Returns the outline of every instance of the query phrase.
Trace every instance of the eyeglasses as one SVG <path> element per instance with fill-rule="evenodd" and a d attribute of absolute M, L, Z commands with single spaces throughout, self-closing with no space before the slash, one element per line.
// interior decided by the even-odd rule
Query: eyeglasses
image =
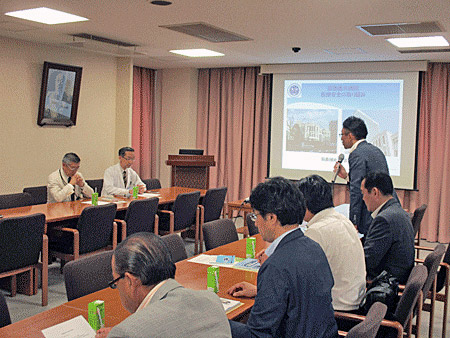
<path fill-rule="evenodd" d="M 117 284 L 116 283 L 121 279 L 125 277 L 125 274 L 120 275 L 118 278 L 117 278 L 110 282 L 108 284 L 111 289 L 115 289 L 117 288 Z"/>
<path fill-rule="evenodd" d="M 254 222 L 256 222 L 257 218 L 258 215 L 262 215 L 259 213 L 258 214 L 254 212 L 249 214 L 249 218 Z"/>
<path fill-rule="evenodd" d="M 131 158 L 127 158 L 122 156 L 122 158 L 126 160 L 127 161 L 135 161 L 135 157 Z"/>
<path fill-rule="evenodd" d="M 78 170 L 80 166 L 73 167 L 68 165 L 69 164 L 65 164 L 68 169 L 72 171 L 74 171 Z"/>
<path fill-rule="evenodd" d="M 346 136 L 350 134 L 350 132 L 346 132 L 348 133 L 340 133 L 339 136 L 342 136 L 340 137 L 345 136 Z"/>

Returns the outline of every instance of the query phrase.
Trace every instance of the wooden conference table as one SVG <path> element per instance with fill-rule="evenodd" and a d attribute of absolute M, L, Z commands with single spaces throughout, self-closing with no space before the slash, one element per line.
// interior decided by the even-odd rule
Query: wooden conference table
<path fill-rule="evenodd" d="M 97 300 L 101 300 L 105 301 L 105 326 L 110 327 L 118 324 L 130 315 L 123 307 L 121 303 L 118 290 L 114 290 L 107 288 L 82 297 L 81 297 L 54 308 L 12 324 L 0 329 L 0 337 L 4 338 L 11 337 L 44 337 L 41 330 L 81 315 L 87 320 L 88 318 L 88 303 Z M 241 301 L 244 304 L 227 314 L 229 319 L 238 319 L 249 312 L 254 303 L 254 299 L 236 298 L 230 296 L 226 293 L 227 289 L 238 282 L 245 281 L 256 284 L 257 273 L 229 268 L 220 267 L 219 276 L 219 296 Z M 176 263 L 177 269 L 175 279 L 184 286 L 193 289 L 201 290 L 206 289 L 207 269 L 208 265 L 193 263 L 184 260 Z M 206 252 L 204 254 L 219 255 L 217 254 L 234 255 L 238 257 L 245 257 L 246 249 L 246 239 L 242 240 L 225 245 Z M 256 235 L 256 251 L 262 250 L 265 244 L 260 235 Z"/>
<path fill-rule="evenodd" d="M 79 218 L 83 209 L 91 205 L 83 202 L 84 201 L 89 201 L 89 199 L 75 201 L 43 204 L 0 210 L 0 214 L 4 217 L 10 217 L 25 216 L 37 213 L 43 213 L 46 217 L 46 223 L 48 224 L 75 218 Z M 206 195 L 206 190 L 202 189 L 198 189 L 181 187 L 172 187 L 168 188 L 156 189 L 147 192 L 152 192 L 159 193 L 159 205 L 173 203 L 179 194 L 197 191 L 200 191 L 202 196 Z M 117 203 L 117 211 L 126 210 L 133 199 L 131 198 L 126 198 L 118 197 L 111 200 Z M 109 201 L 101 197 L 100 196 L 99 201 Z M 143 199 L 143 197 L 138 197 L 138 199 Z"/>

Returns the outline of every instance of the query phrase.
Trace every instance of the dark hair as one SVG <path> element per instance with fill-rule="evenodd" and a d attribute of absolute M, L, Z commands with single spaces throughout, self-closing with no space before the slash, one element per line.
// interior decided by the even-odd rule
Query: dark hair
<path fill-rule="evenodd" d="M 318 175 L 311 175 L 301 179 L 298 183 L 298 187 L 303 194 L 305 199 L 306 207 L 311 213 L 316 214 L 325 209 L 333 207 L 333 200 L 330 186 L 327 181 Z"/>
<path fill-rule="evenodd" d="M 123 147 L 119 149 L 118 154 L 119 156 L 124 157 L 126 152 L 128 151 L 129 152 L 134 152 L 135 150 L 131 147 Z"/>
<path fill-rule="evenodd" d="M 375 187 L 384 195 L 392 195 L 393 193 L 393 185 L 391 177 L 387 174 L 383 172 L 371 172 L 364 177 L 365 181 L 364 183 L 364 187 L 369 193 Z"/>
<path fill-rule="evenodd" d="M 80 163 L 80 157 L 76 154 L 72 152 L 65 154 L 62 160 L 62 162 L 66 164 L 75 163 Z"/>
<path fill-rule="evenodd" d="M 254 188 L 250 196 L 250 203 L 253 209 L 258 210 L 262 217 L 269 213 L 275 214 L 282 226 L 287 225 L 298 224 L 302 222 L 305 212 L 304 198 L 303 195 L 295 184 L 288 180 L 282 177 L 275 177 L 266 182 L 258 184 L 258 186 Z"/>
<path fill-rule="evenodd" d="M 365 139 L 368 133 L 367 128 L 364 121 L 363 120 L 359 118 L 354 116 L 349 116 L 343 123 L 343 128 L 348 130 L 354 135 L 357 140 L 364 139 Z"/>
<path fill-rule="evenodd" d="M 176 267 L 171 257 L 170 251 L 160 237 L 152 233 L 140 232 L 132 235 L 126 238 L 119 244 L 114 251 L 115 267 L 117 274 L 121 275 L 127 272 L 139 278 L 143 285 L 155 285 L 162 281 L 166 280 L 175 276 Z"/>

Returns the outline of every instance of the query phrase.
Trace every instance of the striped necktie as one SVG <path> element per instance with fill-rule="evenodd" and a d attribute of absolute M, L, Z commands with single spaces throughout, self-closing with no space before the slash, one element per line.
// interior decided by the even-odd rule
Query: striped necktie
<path fill-rule="evenodd" d="M 123 180 L 125 188 L 126 188 L 127 184 L 127 174 L 125 170 L 123 172 Z"/>

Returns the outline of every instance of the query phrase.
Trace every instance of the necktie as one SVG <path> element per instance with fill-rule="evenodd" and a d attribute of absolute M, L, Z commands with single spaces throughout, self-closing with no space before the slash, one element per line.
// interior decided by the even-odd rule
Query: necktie
<path fill-rule="evenodd" d="M 126 189 L 127 183 L 127 174 L 125 170 L 123 172 L 123 176 L 124 186 Z"/>
<path fill-rule="evenodd" d="M 75 192 L 71 194 L 71 200 L 74 201 L 76 200 L 76 197 Z M 70 183 L 71 177 L 68 177 L 68 183 Z"/>

